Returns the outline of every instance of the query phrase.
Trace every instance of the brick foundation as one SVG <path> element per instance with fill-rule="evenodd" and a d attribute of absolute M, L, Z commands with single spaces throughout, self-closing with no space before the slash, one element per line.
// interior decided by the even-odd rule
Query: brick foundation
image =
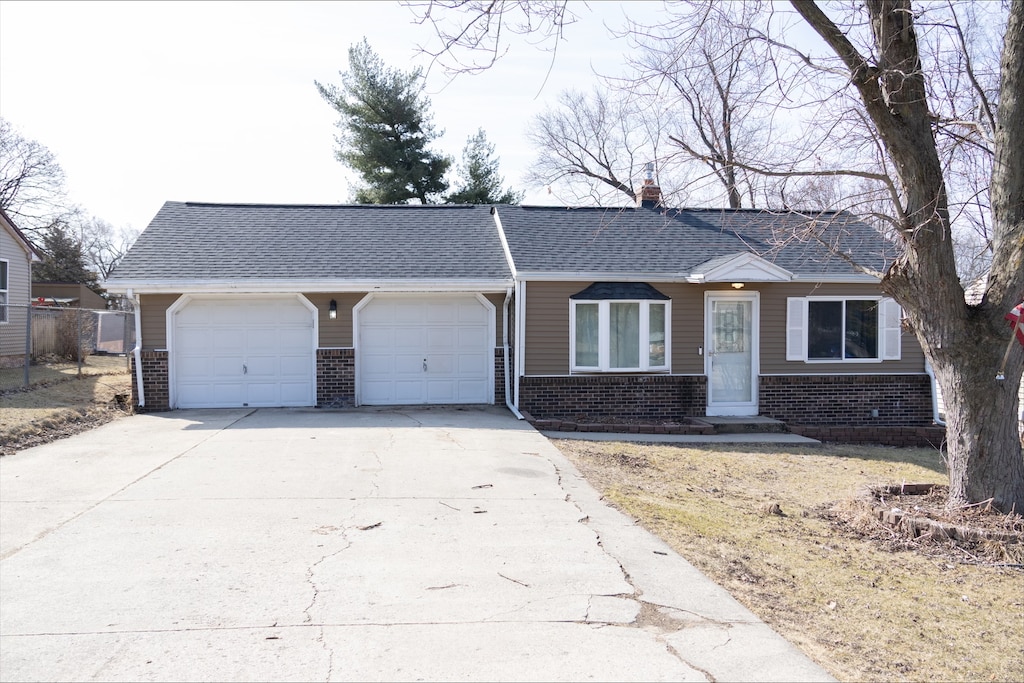
<path fill-rule="evenodd" d="M 355 405 L 355 352 L 353 348 L 334 348 L 330 349 L 317 349 L 316 356 L 316 406 L 323 408 L 336 408 L 351 407 Z"/>
<path fill-rule="evenodd" d="M 506 404 L 505 389 L 504 349 L 499 347 L 494 349 L 494 401 L 495 405 L 502 405 Z"/>
<path fill-rule="evenodd" d="M 168 351 L 142 351 L 140 355 L 142 367 L 145 407 L 138 406 L 138 393 L 135 355 L 131 353 L 132 404 L 137 412 L 169 411 L 169 390 Z"/>
<path fill-rule="evenodd" d="M 925 375 L 851 375 L 847 376 L 763 376 L 759 378 L 759 411 L 761 415 L 780 420 L 788 424 L 804 424 L 820 426 L 867 426 L 871 427 L 926 426 L 933 424 L 930 379 Z M 877 409 L 878 417 L 872 415 L 872 409 Z"/>
<path fill-rule="evenodd" d="M 706 406 L 706 378 L 701 376 L 656 375 L 577 375 L 553 377 L 524 377 L 520 379 L 520 396 L 519 407 L 540 419 L 572 420 L 581 414 L 593 418 L 622 418 L 632 420 L 678 420 L 687 416 L 704 415 Z"/>
<path fill-rule="evenodd" d="M 945 440 L 945 428 L 938 426 L 901 427 L 897 426 L 830 426 L 789 424 L 789 429 L 792 433 L 826 442 L 853 444 L 875 444 L 902 447 L 923 447 L 942 448 Z"/>

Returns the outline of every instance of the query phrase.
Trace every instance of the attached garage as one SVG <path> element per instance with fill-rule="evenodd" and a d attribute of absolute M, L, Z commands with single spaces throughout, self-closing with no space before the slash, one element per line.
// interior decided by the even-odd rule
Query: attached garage
<path fill-rule="evenodd" d="M 364 405 L 467 404 L 488 404 L 494 402 L 494 371 L 495 307 L 482 296 L 467 294 L 439 295 L 404 295 L 370 295 L 356 307 L 357 345 L 357 376 L 360 403 Z"/>
<path fill-rule="evenodd" d="M 241 297 L 182 298 L 168 310 L 171 354 L 170 379 L 172 406 L 180 408 L 279 407 L 313 406 L 315 402 L 315 351 L 316 345 L 315 308 L 305 299 L 295 296 L 253 298 Z"/>

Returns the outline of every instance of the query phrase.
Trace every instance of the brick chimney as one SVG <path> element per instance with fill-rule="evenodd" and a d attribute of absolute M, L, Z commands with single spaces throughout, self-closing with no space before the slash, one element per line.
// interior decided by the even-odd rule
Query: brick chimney
<path fill-rule="evenodd" d="M 639 208 L 655 208 L 662 205 L 662 197 L 661 188 L 655 182 L 653 178 L 654 165 L 651 161 L 645 165 L 646 175 L 637 198 Z"/>

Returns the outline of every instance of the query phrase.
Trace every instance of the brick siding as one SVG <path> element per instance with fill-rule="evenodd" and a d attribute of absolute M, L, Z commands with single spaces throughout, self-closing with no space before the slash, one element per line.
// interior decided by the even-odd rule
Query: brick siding
<path fill-rule="evenodd" d="M 494 404 L 500 406 L 506 404 L 505 391 L 504 349 L 497 346 L 494 350 Z"/>
<path fill-rule="evenodd" d="M 138 399 L 137 374 L 135 368 L 135 355 L 131 353 L 132 404 L 138 412 L 169 411 L 169 392 L 168 351 L 142 351 L 140 355 L 142 367 L 144 396 L 146 405 L 139 408 Z"/>
<path fill-rule="evenodd" d="M 706 404 L 706 378 L 701 376 L 649 375 L 576 375 L 555 377 L 524 377 L 520 379 L 520 408 L 540 419 L 573 419 L 582 414 L 592 418 L 621 418 L 633 420 L 676 420 L 687 416 L 704 415 Z"/>
<path fill-rule="evenodd" d="M 802 425 L 788 424 L 790 432 L 825 442 L 852 444 L 875 444 L 902 447 L 922 447 L 941 448 L 945 440 L 945 428 L 937 425 L 912 427 Z"/>
<path fill-rule="evenodd" d="M 853 375 L 849 376 L 764 376 L 759 378 L 759 411 L 761 415 L 780 420 L 788 424 L 883 427 L 888 426 L 924 426 L 933 424 L 930 379 L 925 375 Z M 878 410 L 878 417 L 872 416 L 872 410 Z"/>
<path fill-rule="evenodd" d="M 355 405 L 355 350 L 351 348 L 317 349 L 316 378 L 317 384 L 316 393 L 317 397 L 316 402 L 317 407 L 326 408 L 334 408 L 351 407 Z"/>

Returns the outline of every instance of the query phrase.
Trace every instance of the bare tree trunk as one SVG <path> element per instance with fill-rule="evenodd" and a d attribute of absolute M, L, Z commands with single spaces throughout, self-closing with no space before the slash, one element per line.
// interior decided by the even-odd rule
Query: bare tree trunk
<path fill-rule="evenodd" d="M 1024 0 L 1013 0 L 1003 53 L 999 135 L 993 177 L 994 258 L 984 302 L 978 307 L 967 306 L 956 271 L 944 175 L 933 132 L 910 0 L 870 0 L 866 3 L 877 55 L 873 63 L 864 58 L 827 16 L 812 2 L 794 1 L 793 6 L 843 60 L 898 176 L 900 196 L 896 208 L 904 251 L 883 280 L 883 289 L 900 303 L 940 381 L 947 408 L 947 442 L 950 485 L 949 505 L 953 507 L 991 499 L 1000 510 L 1024 510 L 1024 459 L 1016 429 L 1017 387 L 1021 377 L 1022 351 L 1015 348 L 1006 381 L 994 380 L 1011 332 L 1003 317 L 1024 295 L 1024 226 L 1022 215 L 1024 149 L 1020 145 L 1023 109 L 1019 97 L 1024 56 L 1022 32 Z"/>

